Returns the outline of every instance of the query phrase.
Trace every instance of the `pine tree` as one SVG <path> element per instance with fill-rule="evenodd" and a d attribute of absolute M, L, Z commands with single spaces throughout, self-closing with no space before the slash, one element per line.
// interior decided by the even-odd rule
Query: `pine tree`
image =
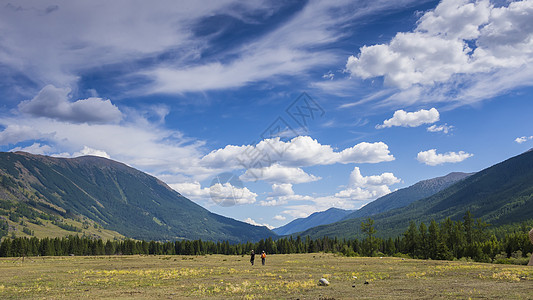
<path fill-rule="evenodd" d="M 407 253 L 414 257 L 416 256 L 419 244 L 419 237 L 418 230 L 414 221 L 411 221 L 409 226 L 406 232 L 404 233 L 405 245 Z"/>
<path fill-rule="evenodd" d="M 368 218 L 366 222 L 364 220 L 361 224 L 361 230 L 365 235 L 366 233 L 366 237 L 363 241 L 363 253 L 368 256 L 373 256 L 377 248 L 376 243 L 374 236 L 376 232 L 376 231 L 373 225 L 374 224 L 374 220 L 370 218 Z"/>

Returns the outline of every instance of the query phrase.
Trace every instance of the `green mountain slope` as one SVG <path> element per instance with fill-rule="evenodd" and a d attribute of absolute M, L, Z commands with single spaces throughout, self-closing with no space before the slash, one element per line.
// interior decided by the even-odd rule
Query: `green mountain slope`
<path fill-rule="evenodd" d="M 372 216 L 379 236 L 396 236 L 406 231 L 410 221 L 429 223 L 433 219 L 441 221 L 449 216 L 452 220 L 459 220 L 468 209 L 476 217 L 495 226 L 499 226 L 533 219 L 533 152 L 530 151 L 509 159 L 479 172 L 451 186 L 432 196 L 414 202 L 407 206 L 378 214 Z M 314 237 L 330 236 L 347 237 L 361 237 L 360 224 L 367 217 L 346 220 L 328 225 L 312 228 L 299 234 Z"/>
<path fill-rule="evenodd" d="M 16 153 L 0 153 L 0 171 L 3 181 L 12 183 L 16 189 L 24 190 L 30 200 L 27 204 L 38 210 L 73 218 L 85 217 L 108 229 L 113 230 L 131 238 L 163 240 L 182 239 L 227 240 L 231 242 L 254 241 L 276 235 L 266 228 L 251 225 L 212 213 L 184 197 L 154 177 L 120 163 L 104 158 L 88 156 L 70 159 L 49 157 L 18 152 Z M 14 188 L 7 184 L 0 193 L 0 199 L 10 197 L 1 197 L 13 192 Z M 25 200 L 18 197 L 9 201 Z"/>
<path fill-rule="evenodd" d="M 330 224 L 338 221 L 342 219 L 353 211 L 334 208 L 327 209 L 329 210 L 314 213 L 309 216 L 305 218 L 299 218 L 292 221 L 285 225 L 278 228 L 273 229 L 274 232 L 279 235 L 286 235 L 306 230 L 310 228 L 315 227 L 321 225 Z"/>
<path fill-rule="evenodd" d="M 428 197 L 435 194 L 440 191 L 465 178 L 472 175 L 474 173 L 468 173 L 454 172 L 444 176 L 443 176 L 418 182 L 413 185 L 396 191 L 379 198 L 369 203 L 360 209 L 353 212 L 343 218 L 343 220 L 370 216 L 397 208 L 404 207 L 415 201 Z"/>

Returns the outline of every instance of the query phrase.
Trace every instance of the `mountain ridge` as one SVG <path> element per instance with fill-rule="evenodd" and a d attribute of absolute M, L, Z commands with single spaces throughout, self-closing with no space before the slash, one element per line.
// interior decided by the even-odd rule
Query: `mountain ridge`
<path fill-rule="evenodd" d="M 533 152 L 526 152 L 484 169 L 464 179 L 429 197 L 415 201 L 407 206 L 372 215 L 375 227 L 379 236 L 388 237 L 393 237 L 404 233 L 410 221 L 428 223 L 433 219 L 439 222 L 449 217 L 453 220 L 460 220 L 466 211 L 470 211 L 473 216 L 493 225 L 499 226 L 533 219 Z M 313 228 L 297 234 L 313 237 L 334 236 L 346 238 L 362 237 L 360 225 L 367 217 L 359 217 Z"/>
<path fill-rule="evenodd" d="M 352 212 L 351 210 L 345 210 L 337 208 L 332 207 L 324 211 L 316 212 L 305 218 L 299 218 L 292 221 L 287 224 L 274 229 L 272 231 L 279 235 L 286 235 L 305 230 L 316 226 L 329 224 L 341 220 L 343 217 Z"/>
<path fill-rule="evenodd" d="M 139 239 L 169 240 L 180 239 L 197 239 L 239 242 L 254 241 L 276 235 L 265 227 L 259 227 L 212 213 L 186 198 L 155 177 L 118 162 L 106 158 L 91 156 L 72 158 L 59 158 L 20 152 L 2 152 L 0 156 L 0 173 L 6 181 L 14 181 L 17 188 L 25 190 L 32 198 L 38 211 L 46 210 L 42 207 L 56 207 L 56 211 L 48 210 L 49 213 L 63 214 L 63 216 L 84 216 L 107 229 L 113 230 L 128 237 Z M 0 195 L 8 193 L 5 186 L 3 191 Z M 25 199 L 24 203 L 32 203 L 29 199 Z"/>
<path fill-rule="evenodd" d="M 431 196 L 455 183 L 468 177 L 476 173 L 452 172 L 446 175 L 420 181 L 408 187 L 400 189 L 379 198 L 369 203 L 360 209 L 344 217 L 342 220 L 352 219 L 353 218 L 366 217 L 397 208 L 404 207 L 415 201 Z"/>

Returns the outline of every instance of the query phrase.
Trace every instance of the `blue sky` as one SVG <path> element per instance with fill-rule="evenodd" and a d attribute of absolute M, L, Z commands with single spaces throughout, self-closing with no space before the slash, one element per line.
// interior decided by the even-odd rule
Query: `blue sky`
<path fill-rule="evenodd" d="M 533 1 L 374 1 L 218 1 L 0 1 L 0 150 L 28 152 L 63 157 L 97 155 L 117 160 L 156 176 L 187 197 L 214 212 L 246 222 L 277 227 L 297 218 L 332 207 L 356 209 L 380 196 L 423 180 L 456 171 L 474 172 L 533 148 L 533 103 Z"/>

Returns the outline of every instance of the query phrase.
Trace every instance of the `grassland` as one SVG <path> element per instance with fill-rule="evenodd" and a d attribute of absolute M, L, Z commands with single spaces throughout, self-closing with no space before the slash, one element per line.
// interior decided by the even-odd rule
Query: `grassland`
<path fill-rule="evenodd" d="M 58 298 L 114 298 L 143 298 L 180 299 L 184 298 L 213 299 L 229 298 L 238 299 L 403 299 L 457 298 L 464 299 L 533 299 L 533 267 L 445 261 L 429 261 L 394 258 L 354 258 L 337 256 L 332 254 L 293 254 L 289 255 L 269 255 L 265 267 L 260 264 L 251 267 L 247 257 L 215 255 L 201 256 L 109 256 L 87 257 L 38 257 L 22 259 L 8 258 L 0 259 L 0 299 L 27 298 L 53 299 Z M 332 283 L 328 286 L 317 286 L 317 281 L 322 277 L 326 278 Z"/>

